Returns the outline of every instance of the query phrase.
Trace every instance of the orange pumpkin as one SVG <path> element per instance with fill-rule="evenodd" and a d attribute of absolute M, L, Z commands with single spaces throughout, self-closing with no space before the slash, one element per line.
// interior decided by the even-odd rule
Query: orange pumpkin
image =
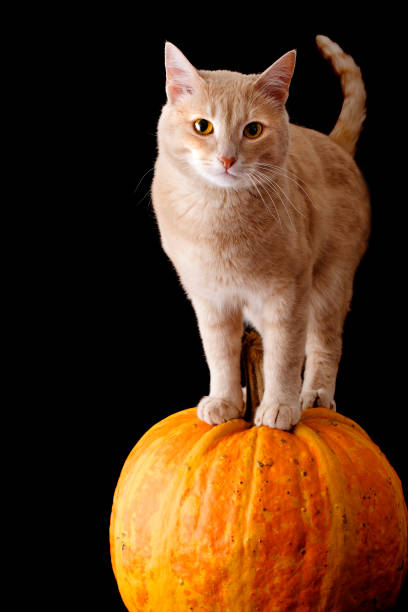
<path fill-rule="evenodd" d="M 399 479 L 383 454 L 360 427 L 348 418 L 323 408 L 313 408 L 304 412 L 301 420 L 292 433 L 264 427 L 255 427 L 241 418 L 213 427 L 199 420 L 194 409 L 185 410 L 160 421 L 141 438 L 126 461 L 115 492 L 110 529 L 112 564 L 122 599 L 130 612 L 253 612 L 386 610 L 394 604 L 405 574 L 407 557 L 407 512 Z"/>

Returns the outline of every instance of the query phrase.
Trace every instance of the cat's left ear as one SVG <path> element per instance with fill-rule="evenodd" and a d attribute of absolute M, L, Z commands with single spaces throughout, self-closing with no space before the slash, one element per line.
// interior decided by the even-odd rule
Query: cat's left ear
<path fill-rule="evenodd" d="M 166 90 L 168 98 L 171 102 L 175 102 L 183 95 L 193 93 L 204 82 L 197 71 L 178 48 L 170 42 L 166 42 L 165 48 L 166 84 Z"/>
<path fill-rule="evenodd" d="M 268 96 L 283 106 L 286 102 L 288 97 L 290 84 L 294 71 L 296 59 L 296 50 L 292 50 L 285 54 L 260 75 L 256 85 Z"/>

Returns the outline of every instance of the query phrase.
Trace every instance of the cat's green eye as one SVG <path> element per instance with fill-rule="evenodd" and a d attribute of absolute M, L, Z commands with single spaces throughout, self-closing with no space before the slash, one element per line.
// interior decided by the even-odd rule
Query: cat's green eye
<path fill-rule="evenodd" d="M 205 119 L 199 119 L 194 122 L 194 128 L 199 134 L 203 135 L 207 135 L 213 132 L 213 126 L 211 122 Z"/>
<path fill-rule="evenodd" d="M 245 137 L 252 139 L 254 139 L 260 136 L 263 130 L 263 126 L 261 123 L 257 122 L 251 122 L 245 127 L 243 132 Z"/>

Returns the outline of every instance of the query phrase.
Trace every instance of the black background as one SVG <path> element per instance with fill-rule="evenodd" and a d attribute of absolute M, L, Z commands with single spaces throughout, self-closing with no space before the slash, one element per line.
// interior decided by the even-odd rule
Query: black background
<path fill-rule="evenodd" d="M 167 39 L 177 45 L 197 68 L 237 70 L 246 73 L 261 72 L 285 52 L 296 47 L 299 55 L 287 105 L 292 122 L 328 133 L 336 122 L 342 102 L 339 80 L 317 50 L 313 37 L 321 32 L 336 41 L 360 64 L 368 95 L 368 115 L 355 157 L 366 178 L 372 195 L 373 224 L 370 246 L 357 273 L 352 308 L 345 326 L 343 355 L 338 378 L 336 397 L 339 412 L 357 421 L 381 448 L 407 487 L 407 465 L 405 457 L 405 301 L 404 170 L 399 149 L 405 109 L 402 92 L 403 40 L 397 28 L 400 18 L 371 10 L 370 15 L 355 16 L 351 6 L 328 10 L 260 8 L 240 9 L 232 5 L 221 14 L 219 6 L 174 7 L 166 15 L 161 8 L 142 13 L 137 10 L 99 9 L 92 14 L 75 16 L 63 68 L 70 80 L 62 90 L 65 138 L 65 183 L 59 185 L 54 223 L 55 252 L 63 253 L 53 264 L 58 270 L 58 287 L 50 310 L 55 318 L 54 343 L 58 351 L 53 371 L 55 384 L 62 387 L 72 453 L 78 454 L 82 478 L 76 498 L 69 500 L 75 514 L 87 509 L 77 563 L 95 577 L 95 582 L 85 584 L 82 609 L 124 611 L 110 565 L 108 532 L 112 495 L 124 461 L 139 437 L 159 420 L 176 411 L 194 406 L 208 389 L 208 373 L 193 312 L 161 247 L 149 195 L 156 146 L 155 133 L 160 110 L 165 101 L 164 43 Z M 406 608 L 407 597 L 403 592 L 398 609 Z"/>

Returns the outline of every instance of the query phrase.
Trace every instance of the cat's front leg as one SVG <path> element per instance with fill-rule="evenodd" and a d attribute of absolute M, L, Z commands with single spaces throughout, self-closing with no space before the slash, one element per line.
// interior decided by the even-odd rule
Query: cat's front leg
<path fill-rule="evenodd" d="M 309 288 L 307 277 L 278 290 L 264 302 L 262 312 L 262 335 L 264 354 L 264 380 L 265 388 L 263 398 L 255 413 L 255 425 L 264 425 L 274 428 L 289 430 L 299 421 L 301 413 L 299 402 L 299 397 L 301 386 L 301 372 L 304 359 Z"/>
<path fill-rule="evenodd" d="M 240 361 L 242 333 L 243 329 L 242 312 L 236 307 L 226 304 L 220 305 L 198 297 L 193 297 L 192 302 L 197 316 L 199 328 L 210 373 L 210 394 L 202 398 L 198 405 L 197 414 L 200 419 L 212 425 L 216 425 L 234 418 L 240 418 L 243 414 L 245 409 L 241 384 Z"/>

